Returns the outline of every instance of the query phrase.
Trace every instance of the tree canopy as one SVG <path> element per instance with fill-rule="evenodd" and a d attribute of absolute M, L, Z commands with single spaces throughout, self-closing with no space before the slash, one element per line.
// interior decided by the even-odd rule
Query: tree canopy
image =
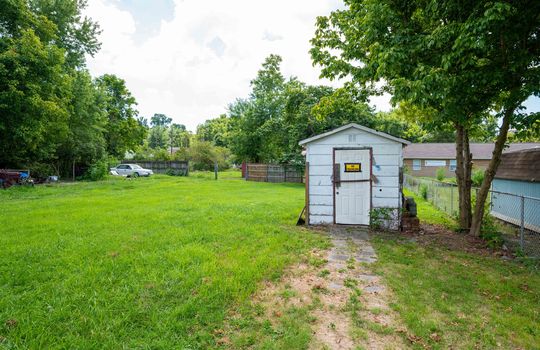
<path fill-rule="evenodd" d="M 322 75 L 331 78 L 350 78 L 352 85 L 363 97 L 386 92 L 391 93 L 394 103 L 406 103 L 426 112 L 430 123 L 454 127 L 456 131 L 457 165 L 457 177 L 460 190 L 460 223 L 465 230 L 471 226 L 470 204 L 471 160 L 468 142 L 474 133 L 481 133 L 477 125 L 493 125 L 493 115 L 501 119 L 493 160 L 489 167 L 477 201 L 472 231 L 478 233 L 483 211 L 483 201 L 495 172 L 510 127 L 530 132 L 531 126 L 538 123 L 538 114 L 527 114 L 520 112 L 523 102 L 530 96 L 540 94 L 540 43 L 540 3 L 536 1 L 442 1 L 347 0 L 345 9 L 332 12 L 329 16 L 318 18 L 316 34 L 312 41 L 312 59 L 323 67 Z"/>
<path fill-rule="evenodd" d="M 85 55 L 94 55 L 100 47 L 97 37 L 99 30 L 98 25 L 81 14 L 87 1 L 75 0 L 58 1 L 46 0 L 0 0 L 0 25 L 0 116 L 0 167 L 32 167 L 34 174 L 52 175 L 72 175 L 76 162 L 83 170 L 111 155 L 123 158 L 123 152 L 138 145 L 144 136 L 144 129 L 136 118 L 135 101 L 120 78 L 110 75 L 106 75 L 94 81 L 85 69 Z"/>

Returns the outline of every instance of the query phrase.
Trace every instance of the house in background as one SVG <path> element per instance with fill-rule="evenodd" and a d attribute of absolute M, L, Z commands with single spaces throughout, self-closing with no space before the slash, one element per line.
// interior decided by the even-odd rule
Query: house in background
<path fill-rule="evenodd" d="M 530 149 L 512 152 L 503 154 L 502 159 L 492 184 L 492 189 L 491 214 L 500 219 L 519 226 L 522 220 L 525 228 L 536 232 L 540 232 L 540 147 Z"/>
<path fill-rule="evenodd" d="M 418 143 L 405 146 L 403 153 L 404 159 L 404 164 L 409 174 L 414 176 L 431 177 L 436 177 L 437 168 L 446 168 L 446 177 L 454 177 L 456 166 L 456 147 L 454 143 Z M 481 169 L 486 169 L 492 157 L 492 153 L 494 148 L 494 143 L 471 143 L 470 147 L 473 158 L 473 167 Z M 512 143 L 502 152 L 505 153 L 540 147 L 540 143 Z"/>

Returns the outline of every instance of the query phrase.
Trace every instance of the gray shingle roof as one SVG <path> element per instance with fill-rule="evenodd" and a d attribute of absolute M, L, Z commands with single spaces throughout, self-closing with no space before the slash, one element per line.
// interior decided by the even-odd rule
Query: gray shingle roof
<path fill-rule="evenodd" d="M 531 149 L 511 152 L 502 155 L 502 159 L 495 177 L 501 179 L 510 179 L 535 182 L 540 182 L 540 147 Z"/>
<path fill-rule="evenodd" d="M 455 159 L 456 151 L 454 143 L 416 143 L 405 146 L 403 153 L 405 159 Z M 473 158 L 478 160 L 482 159 L 487 160 L 491 159 L 494 147 L 494 143 L 471 143 L 470 146 Z M 531 148 L 540 147 L 540 143 L 512 143 L 502 152 L 505 153 L 513 152 Z"/>

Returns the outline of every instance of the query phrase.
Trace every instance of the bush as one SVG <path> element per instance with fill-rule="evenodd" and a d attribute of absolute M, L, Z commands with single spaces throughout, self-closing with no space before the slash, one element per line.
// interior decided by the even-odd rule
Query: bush
<path fill-rule="evenodd" d="M 436 177 L 438 181 L 443 181 L 445 180 L 446 172 L 446 168 L 442 167 L 441 167 L 437 169 L 436 173 Z"/>
<path fill-rule="evenodd" d="M 200 170 L 213 171 L 215 161 L 217 161 L 219 170 L 224 170 L 230 168 L 230 151 L 226 148 L 214 146 L 210 142 L 204 141 L 193 141 L 188 151 L 188 159 L 191 163 L 192 170 Z"/>
<path fill-rule="evenodd" d="M 485 176 L 484 170 L 480 169 L 474 169 L 471 175 L 472 185 L 475 187 L 480 187 L 484 179 L 484 174 Z"/>
<path fill-rule="evenodd" d="M 118 160 L 112 157 L 107 158 L 103 158 L 98 160 L 91 164 L 89 168 L 83 177 L 84 180 L 96 181 L 103 180 L 108 175 L 110 167 L 116 165 L 118 162 Z"/>
<path fill-rule="evenodd" d="M 480 236 L 486 241 L 488 246 L 492 248 L 499 248 L 504 244 L 504 240 L 502 234 L 501 234 L 494 218 L 486 212 L 483 219 L 482 223 Z"/>
<path fill-rule="evenodd" d="M 419 186 L 419 194 L 423 199 L 427 200 L 428 198 L 428 186 L 426 184 L 422 183 Z"/>

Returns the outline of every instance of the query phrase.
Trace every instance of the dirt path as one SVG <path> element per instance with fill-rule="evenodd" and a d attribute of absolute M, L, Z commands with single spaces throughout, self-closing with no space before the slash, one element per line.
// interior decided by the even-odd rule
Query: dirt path
<path fill-rule="evenodd" d="M 330 291 L 321 298 L 322 307 L 314 312 L 317 320 L 314 330 L 314 340 L 312 344 L 312 349 L 355 349 L 359 347 L 367 349 L 400 349 L 407 347 L 399 333 L 404 331 L 398 321 L 397 315 L 387 306 L 391 300 L 391 294 L 383 284 L 379 276 L 373 274 L 368 266 L 377 260 L 377 255 L 370 243 L 367 231 L 361 228 L 349 228 L 336 226 L 331 228 L 329 233 L 334 247 L 328 252 L 327 263 L 323 270 L 327 276 L 323 284 Z"/>
<path fill-rule="evenodd" d="M 252 301 L 266 311 L 260 318 L 277 325 L 282 322 L 281 317 L 291 308 L 303 308 L 310 311 L 309 326 L 312 333 L 312 340 L 308 348 L 315 350 L 322 349 L 407 349 L 410 343 L 406 339 L 407 332 L 401 324 L 397 315 L 389 306 L 392 299 L 391 293 L 383 284 L 379 276 L 373 274 L 369 265 L 377 261 L 377 255 L 370 243 L 367 229 L 334 226 L 327 229 L 333 246 L 330 250 L 312 252 L 308 260 L 291 268 L 278 283 L 267 283 Z"/>

